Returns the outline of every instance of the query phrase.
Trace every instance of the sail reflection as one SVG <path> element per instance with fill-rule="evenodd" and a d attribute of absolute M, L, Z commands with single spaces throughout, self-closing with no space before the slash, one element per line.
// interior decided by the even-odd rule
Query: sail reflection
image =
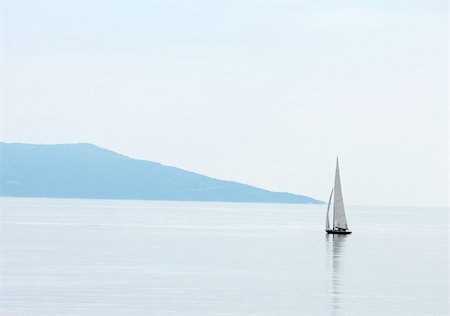
<path fill-rule="evenodd" d="M 329 252 L 331 259 L 331 315 L 343 315 L 342 308 L 342 303 L 341 298 L 343 282 L 344 281 L 342 267 L 344 250 L 346 241 L 347 235 L 339 235 L 335 234 L 331 235 L 327 234 L 326 236 L 327 248 Z"/>

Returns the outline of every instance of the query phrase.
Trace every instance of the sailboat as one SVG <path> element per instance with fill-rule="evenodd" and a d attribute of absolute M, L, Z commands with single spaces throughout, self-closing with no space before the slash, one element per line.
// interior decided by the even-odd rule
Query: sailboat
<path fill-rule="evenodd" d="M 349 231 L 345 213 L 340 179 L 339 166 L 338 158 L 336 161 L 336 167 L 334 187 L 333 188 L 330 195 L 327 209 L 326 224 L 326 232 L 329 234 L 351 234 L 351 231 Z M 333 207 L 332 226 L 330 226 L 330 210 L 333 199 Z"/>

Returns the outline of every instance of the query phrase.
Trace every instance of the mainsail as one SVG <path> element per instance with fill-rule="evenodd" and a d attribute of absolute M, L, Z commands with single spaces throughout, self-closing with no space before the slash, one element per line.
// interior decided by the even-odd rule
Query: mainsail
<path fill-rule="evenodd" d="M 340 179 L 338 159 L 336 162 L 335 185 L 334 183 L 334 195 L 333 218 L 333 228 L 348 229 L 345 213 L 343 200 Z"/>

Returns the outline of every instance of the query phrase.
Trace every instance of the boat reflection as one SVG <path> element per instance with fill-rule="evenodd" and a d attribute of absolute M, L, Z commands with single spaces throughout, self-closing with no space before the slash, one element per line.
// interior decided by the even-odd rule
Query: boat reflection
<path fill-rule="evenodd" d="M 331 315 L 344 315 L 342 308 L 342 303 L 341 299 L 343 282 L 344 281 L 342 268 L 343 258 L 346 238 L 349 236 L 345 235 L 339 235 L 335 234 L 331 235 L 327 234 L 326 236 L 327 248 L 329 255 L 328 257 L 331 257 L 331 266 L 329 265 L 331 272 Z"/>

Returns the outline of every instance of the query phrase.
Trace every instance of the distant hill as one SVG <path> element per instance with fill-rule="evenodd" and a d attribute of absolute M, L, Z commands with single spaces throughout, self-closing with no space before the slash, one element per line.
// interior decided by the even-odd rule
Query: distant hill
<path fill-rule="evenodd" d="M 0 196 L 25 197 L 83 198 L 102 199 L 176 200 L 195 201 L 254 202 L 289 203 L 311 203 L 318 204 L 322 202 L 306 196 L 287 193 L 273 192 L 236 182 L 219 180 L 177 168 L 163 165 L 155 162 L 133 159 L 88 143 L 55 145 L 40 145 L 16 143 L 0 143 Z"/>

